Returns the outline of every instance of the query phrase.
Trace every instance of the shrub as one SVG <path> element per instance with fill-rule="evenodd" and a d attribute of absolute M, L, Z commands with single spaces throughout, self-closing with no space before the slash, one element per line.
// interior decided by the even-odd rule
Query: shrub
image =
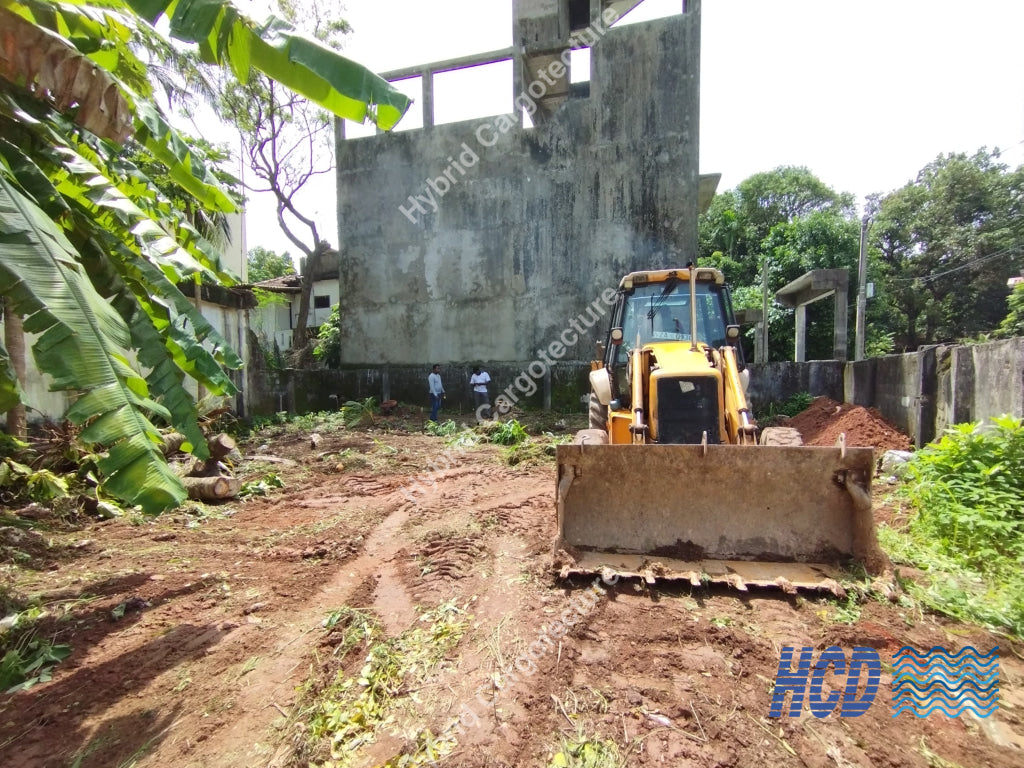
<path fill-rule="evenodd" d="M 1021 420 L 1005 416 L 994 420 L 994 428 L 982 430 L 975 424 L 961 424 L 949 429 L 938 443 L 927 446 L 915 454 L 909 466 L 914 482 L 908 488 L 908 494 L 918 511 L 911 524 L 912 531 L 918 536 L 930 539 L 942 553 L 960 558 L 973 567 L 984 570 L 997 566 L 1003 558 L 1024 559 L 1024 427 Z"/>

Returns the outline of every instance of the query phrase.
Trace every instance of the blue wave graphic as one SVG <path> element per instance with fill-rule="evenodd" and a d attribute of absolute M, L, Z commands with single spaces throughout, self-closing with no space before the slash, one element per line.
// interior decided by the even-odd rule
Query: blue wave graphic
<path fill-rule="evenodd" d="M 893 718 L 905 711 L 910 711 L 920 719 L 938 710 L 948 717 L 957 717 L 966 712 L 972 712 L 979 717 L 989 717 L 998 707 L 999 695 L 999 665 L 998 646 L 983 654 L 969 645 L 954 654 L 940 647 L 935 647 L 923 653 L 904 645 L 893 657 Z"/>
<path fill-rule="evenodd" d="M 894 707 L 900 704 L 911 704 L 915 706 L 924 707 L 931 703 L 940 703 L 948 707 L 953 708 L 969 704 L 981 707 L 988 707 L 998 703 L 1002 699 L 998 693 L 983 697 L 975 697 L 968 695 L 960 695 L 954 696 L 948 695 L 922 696 L 904 692 L 893 696 L 892 703 Z"/>
<path fill-rule="evenodd" d="M 923 718 L 935 711 L 940 711 L 948 717 L 958 717 L 965 712 L 969 711 L 981 718 L 987 718 L 998 709 L 998 705 L 994 705 L 988 708 L 979 709 L 967 704 L 956 708 L 951 711 L 940 704 L 935 704 L 925 709 L 920 707 L 907 704 L 894 710 L 893 717 L 897 717 L 903 711 L 909 711 L 919 718 Z"/>
<path fill-rule="evenodd" d="M 894 681 L 893 685 L 894 689 L 912 688 L 920 692 L 943 689 L 948 692 L 955 693 L 963 689 L 973 690 L 983 694 L 998 688 L 998 679 L 993 680 L 984 685 L 974 680 L 965 680 L 954 682 L 934 677 L 916 678 L 907 678 L 901 677 Z"/>
<path fill-rule="evenodd" d="M 966 661 L 962 664 L 956 665 L 947 664 L 941 661 L 937 662 L 928 666 L 924 666 L 911 662 L 901 662 L 894 665 L 894 671 L 922 671 L 937 670 L 951 672 L 958 672 L 967 670 L 976 672 L 980 674 L 988 674 L 993 669 L 998 667 L 998 660 L 987 664 L 979 664 L 972 661 Z"/>
<path fill-rule="evenodd" d="M 974 646 L 966 646 L 956 653 L 952 654 L 942 648 L 937 646 L 926 652 L 920 652 L 915 649 L 908 646 L 904 646 L 897 652 L 896 656 L 906 655 L 929 662 L 937 658 L 943 658 L 947 660 L 955 660 L 963 656 L 968 654 L 977 660 L 992 658 L 998 660 L 998 646 L 992 649 L 988 653 L 982 654 L 972 647 Z"/>

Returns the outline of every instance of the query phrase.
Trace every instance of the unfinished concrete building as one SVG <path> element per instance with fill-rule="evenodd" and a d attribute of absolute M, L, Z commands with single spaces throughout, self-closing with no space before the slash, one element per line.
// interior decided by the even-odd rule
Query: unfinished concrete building
<path fill-rule="evenodd" d="M 639 3 L 604 0 L 519 0 L 513 4 L 513 44 L 509 49 L 387 73 L 388 80 L 421 77 L 423 129 L 346 140 L 339 127 L 336 148 L 344 366 L 353 368 L 481 361 L 520 371 L 562 333 L 628 271 L 685 264 L 697 250 L 700 0 L 680 1 L 680 15 L 617 28 L 613 22 Z M 433 78 L 440 73 L 500 61 L 512 61 L 513 79 L 508 83 L 510 114 L 439 125 L 434 124 Z M 608 319 L 604 317 L 564 354 L 564 360 L 588 361 Z M 571 77 L 569 50 L 590 47 L 590 80 Z"/>

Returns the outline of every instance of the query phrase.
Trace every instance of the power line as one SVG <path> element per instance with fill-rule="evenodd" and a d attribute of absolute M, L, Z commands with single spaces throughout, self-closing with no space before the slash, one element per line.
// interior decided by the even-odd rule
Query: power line
<path fill-rule="evenodd" d="M 997 149 L 994 153 L 995 157 L 1000 158 L 1002 154 L 1009 150 L 1015 149 L 1017 147 L 1024 144 L 1024 138 L 1016 143 L 1005 148 Z"/>
<path fill-rule="evenodd" d="M 922 276 L 903 278 L 889 278 L 888 282 L 893 283 L 921 281 L 926 283 L 956 272 L 993 259 L 1008 255 L 1016 255 L 1022 252 L 1019 246 L 1014 246 L 998 252 L 979 257 L 963 264 L 957 266 L 945 271 L 928 275 Z"/>

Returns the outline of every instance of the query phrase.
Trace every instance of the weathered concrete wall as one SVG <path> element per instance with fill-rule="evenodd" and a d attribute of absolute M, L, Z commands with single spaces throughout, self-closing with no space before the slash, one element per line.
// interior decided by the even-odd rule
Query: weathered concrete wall
<path fill-rule="evenodd" d="M 770 402 L 779 402 L 800 391 L 879 409 L 888 420 L 913 437 L 918 447 L 936 438 L 952 423 L 986 420 L 1003 414 L 1024 417 L 1024 337 L 981 345 L 930 347 L 911 353 L 844 364 L 838 361 L 786 362 L 752 365 L 749 394 L 755 415 Z M 350 368 L 340 371 L 283 371 L 280 384 L 272 383 L 261 389 L 250 386 L 251 404 L 256 413 L 267 414 L 282 409 L 298 413 L 335 408 L 346 400 L 374 397 L 427 406 L 426 383 L 429 364 Z M 499 363 L 485 366 L 492 379 L 491 398 L 505 390 L 515 395 L 518 405 L 538 408 L 548 406 L 562 412 L 585 411 L 580 399 L 589 393 L 589 363 L 561 361 L 550 367 L 546 375 L 531 375 L 527 367 L 517 363 Z M 468 383 L 472 365 L 442 364 L 442 376 L 448 395 L 444 411 L 449 415 L 471 415 L 473 402 Z"/>
<path fill-rule="evenodd" d="M 765 407 L 768 403 L 783 401 L 795 393 L 808 392 L 815 396 L 827 396 L 841 402 L 843 398 L 843 363 L 836 361 L 813 361 L 804 363 L 778 362 L 748 365 L 751 373 L 748 396 L 756 416 L 758 410 Z"/>
<path fill-rule="evenodd" d="M 951 384 L 952 408 L 946 410 L 947 415 L 952 410 L 956 422 L 976 421 L 1004 414 L 1024 416 L 1024 337 L 980 345 L 962 346 L 953 349 L 951 369 L 953 376 Z M 942 424 L 943 429 L 949 422 L 944 420 Z"/>
<path fill-rule="evenodd" d="M 341 272 L 343 363 L 350 365 L 391 365 L 489 361 L 531 361 L 592 302 L 630 270 L 685 264 L 695 251 L 697 221 L 700 11 L 608 31 L 592 49 L 590 96 L 566 101 L 550 120 L 529 130 L 490 118 L 336 143 L 339 230 L 344 233 Z M 566 359 L 589 360 L 597 328 Z M 448 190 L 441 196 L 427 184 L 427 179 Z M 447 168 L 455 183 L 442 179 Z"/>
<path fill-rule="evenodd" d="M 297 413 L 334 409 L 348 401 L 375 397 L 379 402 L 389 399 L 412 405 L 419 404 L 428 409 L 427 381 L 430 365 L 307 371 L 291 370 L 284 372 L 283 385 L 277 392 L 284 394 L 286 410 Z M 585 412 L 586 408 L 580 398 L 588 392 L 589 363 L 557 363 L 548 370 L 548 374 L 535 378 L 516 364 L 495 364 L 484 367 L 492 379 L 489 391 L 493 403 L 496 396 L 505 390 L 515 397 L 517 406 L 532 408 L 548 407 L 561 412 Z M 443 409 L 444 414 L 469 416 L 473 413 L 474 402 L 469 383 L 472 366 L 457 364 L 441 366 L 442 381 L 447 394 Z M 271 396 L 263 402 L 271 407 L 265 414 L 279 410 L 277 400 Z"/>

